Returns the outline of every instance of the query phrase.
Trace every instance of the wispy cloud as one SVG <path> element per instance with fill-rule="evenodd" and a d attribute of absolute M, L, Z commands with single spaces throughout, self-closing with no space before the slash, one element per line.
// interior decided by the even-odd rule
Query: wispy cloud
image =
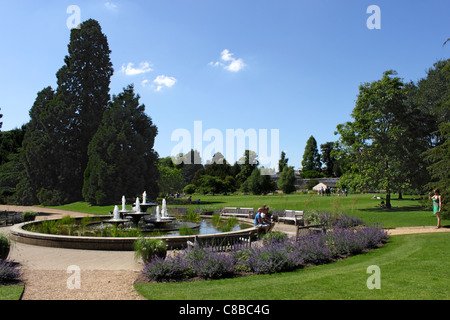
<path fill-rule="evenodd" d="M 142 86 L 147 87 L 153 88 L 154 90 L 158 92 L 165 88 L 169 88 L 175 85 L 177 81 L 177 79 L 173 77 L 169 77 L 164 75 L 159 75 L 151 82 L 149 82 L 151 81 L 146 79 L 141 82 Z"/>
<path fill-rule="evenodd" d="M 129 62 L 126 66 L 124 64 L 120 70 L 128 76 L 132 76 L 145 73 L 152 71 L 152 68 L 150 67 L 150 63 L 146 62 L 141 62 L 138 68 L 135 68 L 133 63 Z"/>
<path fill-rule="evenodd" d="M 105 7 L 109 10 L 116 10 L 118 6 L 114 3 L 109 1 L 106 1 L 104 4 Z"/>
<path fill-rule="evenodd" d="M 242 59 L 233 57 L 234 54 L 229 51 L 228 49 L 224 49 L 221 53 L 221 61 L 211 62 L 210 61 L 209 65 L 216 66 L 220 66 L 224 68 L 226 70 L 233 72 L 238 72 L 242 70 L 246 65 Z"/>

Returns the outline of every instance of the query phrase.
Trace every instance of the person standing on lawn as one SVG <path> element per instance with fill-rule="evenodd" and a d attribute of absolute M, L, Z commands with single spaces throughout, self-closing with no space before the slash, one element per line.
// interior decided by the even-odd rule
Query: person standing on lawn
<path fill-rule="evenodd" d="M 434 196 L 431 196 L 431 191 L 429 194 L 429 199 L 433 201 L 433 212 L 437 217 L 438 221 L 437 228 L 440 228 L 441 226 L 441 215 L 440 215 L 442 207 L 441 208 L 442 202 L 441 197 L 439 189 L 435 189 L 434 192 Z"/>

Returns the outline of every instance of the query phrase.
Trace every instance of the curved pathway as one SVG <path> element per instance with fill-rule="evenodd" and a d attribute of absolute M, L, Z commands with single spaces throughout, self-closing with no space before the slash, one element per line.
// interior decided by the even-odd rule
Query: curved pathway
<path fill-rule="evenodd" d="M 126 251 L 107 251 L 79 250 L 33 246 L 15 242 L 12 246 L 9 258 L 20 264 L 24 272 L 25 290 L 22 299 L 27 300 L 141 300 L 145 299 L 135 291 L 133 285 L 135 281 L 139 276 L 142 264 L 134 259 L 134 252 Z M 81 217 L 89 215 L 84 213 L 37 207 L 0 206 L 0 211 L 22 212 L 29 211 L 44 213 L 36 218 L 39 220 L 46 219 L 52 219 L 69 215 L 73 217 Z M 390 235 L 437 232 L 450 232 L 450 228 L 420 227 L 407 227 L 387 230 Z M 295 234 L 295 226 L 277 223 L 274 230 Z M 9 234 L 9 227 L 0 227 L 0 233 Z"/>
<path fill-rule="evenodd" d="M 21 243 L 13 242 L 9 259 L 21 264 L 24 274 L 25 288 L 22 300 L 139 300 L 144 299 L 135 291 L 133 286 L 134 282 L 140 274 L 142 264 L 134 259 L 134 252 L 126 251 L 114 251 L 80 250 L 34 246 Z M 82 217 L 90 214 L 38 207 L 0 206 L 0 211 L 23 212 L 29 211 L 43 213 L 35 219 L 37 220 L 54 219 L 69 215 L 73 217 Z M 0 227 L 0 233 L 9 234 L 9 227 Z M 75 273 L 73 266 L 80 271 Z M 79 283 L 80 287 L 74 286 Z"/>

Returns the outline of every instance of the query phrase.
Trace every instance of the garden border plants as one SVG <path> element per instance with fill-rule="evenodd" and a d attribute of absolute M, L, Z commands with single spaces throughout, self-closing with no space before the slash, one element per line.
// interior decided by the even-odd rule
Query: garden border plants
<path fill-rule="evenodd" d="M 250 247 L 245 246 L 229 252 L 218 252 L 213 248 L 196 245 L 190 248 L 177 252 L 165 258 L 157 257 L 146 263 L 142 271 L 143 278 L 138 282 L 155 282 L 188 281 L 203 279 L 216 279 L 256 274 L 269 274 L 290 271 L 309 266 L 329 263 L 379 247 L 388 241 L 388 234 L 379 225 L 367 226 L 361 221 L 362 225 L 355 226 L 354 220 L 343 214 L 339 215 L 320 214 L 320 218 L 327 222 L 328 233 L 313 233 L 294 238 L 272 234 L 257 244 Z"/>

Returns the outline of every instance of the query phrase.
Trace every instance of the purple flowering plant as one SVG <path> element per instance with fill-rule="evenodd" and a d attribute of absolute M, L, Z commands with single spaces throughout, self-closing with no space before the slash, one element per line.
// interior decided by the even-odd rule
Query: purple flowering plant
<path fill-rule="evenodd" d="M 241 273 L 267 274 L 290 271 L 310 265 L 324 264 L 343 257 L 360 253 L 368 249 L 376 248 L 388 240 L 388 234 L 378 225 L 367 226 L 358 218 L 352 218 L 342 215 L 337 217 L 327 214 L 322 214 L 320 220 L 327 223 L 328 232 L 314 232 L 294 238 L 276 236 L 268 237 L 251 246 L 236 247 L 232 252 L 218 252 L 217 248 L 197 245 L 181 251 L 164 259 L 159 258 L 147 263 L 142 272 L 151 280 L 160 281 L 182 280 L 195 277 L 200 277 L 204 279 L 214 279 L 228 277 Z"/>
<path fill-rule="evenodd" d="M 12 260 L 6 260 L 0 259 L 0 284 L 8 284 L 17 282 L 21 281 L 23 274 L 18 264 Z"/>

